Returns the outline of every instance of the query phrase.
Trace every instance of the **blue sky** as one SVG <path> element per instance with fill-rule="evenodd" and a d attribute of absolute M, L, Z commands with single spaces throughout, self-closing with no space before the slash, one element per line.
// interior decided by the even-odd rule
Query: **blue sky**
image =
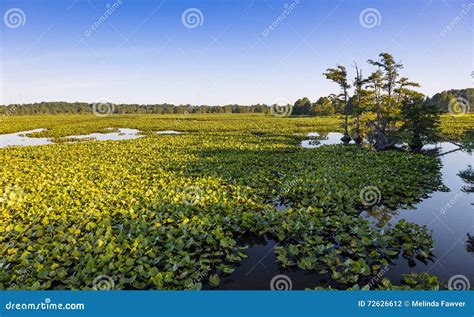
<path fill-rule="evenodd" d="M 326 68 L 341 64 L 346 65 L 353 76 L 352 64 L 355 60 L 367 75 L 374 69 L 365 62 L 370 58 L 375 59 L 380 52 L 389 52 L 405 65 L 403 75 L 422 84 L 420 91 L 428 95 L 447 89 L 473 87 L 473 21 L 474 3 L 467 1 L 403 0 L 398 1 L 312 0 L 265 1 L 261 0 L 222 1 L 130 0 L 89 1 L 77 0 L 35 0 L 21 1 L 3 0 L 0 7 L 3 20 L 0 30 L 1 76 L 0 104 L 52 101 L 80 101 L 91 102 L 103 98 L 116 103 L 233 104 L 271 103 L 276 100 L 294 101 L 298 98 L 306 96 L 313 100 L 321 96 L 338 92 L 337 86 L 326 80 L 322 74 Z M 182 21 L 183 13 L 188 9 L 197 14 L 197 24 Z M 21 10 L 19 20 L 11 18 L 13 8 Z M 368 9 L 368 19 L 361 22 L 361 13 Z"/>

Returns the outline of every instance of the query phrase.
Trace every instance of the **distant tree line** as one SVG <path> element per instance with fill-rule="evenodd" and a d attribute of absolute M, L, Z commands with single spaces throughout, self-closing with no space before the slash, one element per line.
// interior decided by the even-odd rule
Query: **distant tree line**
<path fill-rule="evenodd" d="M 465 102 L 469 105 L 467 109 L 470 112 L 474 112 L 474 88 L 468 88 L 464 89 L 454 89 L 435 94 L 434 96 L 428 99 L 428 103 L 432 104 L 443 112 L 450 112 L 449 105 L 452 104 L 454 99 L 460 100 Z"/>
<path fill-rule="evenodd" d="M 214 106 L 202 105 L 198 106 L 188 105 L 156 104 L 150 105 L 128 104 L 114 104 L 112 108 L 114 114 L 185 114 L 226 113 L 269 113 L 270 109 L 267 105 L 259 104 L 249 106 L 237 105 Z M 7 106 L 0 106 L 0 114 L 17 115 L 52 114 L 87 114 L 93 112 L 93 104 L 78 102 L 71 103 L 67 102 L 40 102 L 42 103 L 22 104 L 11 104 Z"/>
<path fill-rule="evenodd" d="M 271 105 L 257 104 L 249 106 L 236 104 L 232 105 L 219 106 L 199 105 L 174 105 L 166 104 L 139 105 L 141 104 L 116 104 L 113 108 L 114 113 L 119 114 L 195 114 L 258 113 L 271 113 Z M 321 97 L 314 103 L 306 97 L 297 100 L 292 107 L 291 115 L 298 116 L 320 116 L 338 114 L 344 115 L 346 110 L 349 115 L 356 115 L 357 111 L 359 94 L 360 95 L 361 103 L 366 99 L 370 98 L 370 92 L 360 89 L 360 93 L 352 96 L 347 96 L 347 102 L 345 102 L 341 95 L 332 94 L 328 96 Z M 47 114 L 87 114 L 92 113 L 92 104 L 81 102 L 39 102 L 41 103 L 21 104 L 12 104 L 5 106 L 0 105 L 0 115 L 24 115 Z M 449 112 L 449 106 L 455 99 L 460 98 L 470 103 L 468 108 L 470 112 L 474 112 L 474 88 L 469 88 L 465 89 L 444 91 L 426 99 L 426 104 L 437 108 L 442 113 Z"/>
<path fill-rule="evenodd" d="M 339 114 L 344 115 L 344 103 L 339 96 L 332 94 L 331 95 L 319 98 L 316 102 L 312 102 L 309 98 L 305 97 L 297 100 L 293 106 L 291 115 L 296 115 L 313 116 Z M 437 93 L 430 98 L 426 97 L 426 104 L 436 107 L 441 113 L 445 113 L 449 112 L 449 105 L 453 103 L 456 99 L 464 100 L 468 102 L 469 106 L 468 108 L 469 112 L 474 112 L 474 88 L 467 88 L 465 89 L 457 89 L 449 90 Z M 348 97 L 348 115 L 356 115 L 357 100 L 358 95 Z M 367 92 L 361 91 L 361 95 L 365 94 L 364 98 L 366 99 L 369 95 Z"/>

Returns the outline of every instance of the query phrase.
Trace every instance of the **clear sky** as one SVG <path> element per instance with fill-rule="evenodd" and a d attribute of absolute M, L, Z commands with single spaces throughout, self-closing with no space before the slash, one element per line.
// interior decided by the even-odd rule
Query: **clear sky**
<path fill-rule="evenodd" d="M 288 0 L 284 1 L 244 0 L 205 1 L 155 0 L 111 0 L 105 1 L 61 0 L 1 0 L 1 85 L 0 104 L 52 101 L 76 101 L 93 102 L 101 98 L 117 103 L 232 104 L 270 103 L 280 99 L 292 101 L 305 96 L 315 101 L 318 97 L 338 92 L 338 87 L 326 80 L 322 74 L 326 68 L 341 64 L 346 65 L 353 76 L 352 62 L 356 61 L 366 74 L 374 70 L 365 61 L 370 58 L 375 59 L 380 52 L 389 52 L 405 65 L 403 75 L 422 84 L 420 91 L 428 95 L 447 89 L 472 87 L 474 1 L 398 0 L 359 1 L 355 0 Z"/>

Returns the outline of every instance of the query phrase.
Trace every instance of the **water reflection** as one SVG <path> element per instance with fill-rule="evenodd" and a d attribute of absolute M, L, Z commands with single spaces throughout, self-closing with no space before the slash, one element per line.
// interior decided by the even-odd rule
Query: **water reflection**
<path fill-rule="evenodd" d="M 365 219 L 369 220 L 372 224 L 373 225 L 377 227 L 382 228 L 386 226 L 394 216 L 398 215 L 398 210 L 390 208 L 391 207 L 385 206 L 374 206 L 372 209 L 365 211 L 361 214 Z"/>
<path fill-rule="evenodd" d="M 474 255 L 474 234 L 472 237 L 468 232 L 467 234 L 468 240 L 466 242 L 466 251 L 472 253 L 473 257 Z"/>
<path fill-rule="evenodd" d="M 305 140 L 303 140 L 300 145 L 305 148 L 316 148 L 325 145 L 329 145 L 342 144 L 341 138 L 343 137 L 343 134 L 338 132 L 331 132 L 325 133 L 321 132 L 312 132 L 307 134 L 307 136 L 311 139 Z M 353 140 L 352 142 L 351 140 L 350 144 L 354 144 Z"/>
<path fill-rule="evenodd" d="M 382 230 L 389 224 L 394 225 L 402 219 L 422 226 L 426 224 L 434 240 L 434 247 L 428 259 L 417 256 L 402 255 L 386 270 L 384 275 L 397 285 L 402 279 L 402 274 L 427 272 L 432 275 L 438 276 L 440 280 L 447 282 L 451 276 L 458 274 L 469 276 L 474 276 L 474 234 L 470 233 L 474 224 L 474 213 L 471 195 L 473 187 L 473 170 L 468 163 L 472 162 L 472 154 L 451 143 L 447 142 L 423 147 L 425 152 L 438 156 L 442 164 L 441 172 L 444 184 L 451 190 L 434 192 L 427 198 L 417 203 L 413 208 L 399 209 L 394 210 L 384 206 L 379 206 L 361 214 L 375 226 Z M 245 252 L 248 256 L 225 281 L 219 288 L 224 289 L 267 289 L 271 278 L 279 274 L 284 274 L 289 276 L 293 282 L 293 289 L 301 289 L 318 286 L 325 287 L 331 286 L 331 279 L 316 272 L 310 272 L 302 270 L 282 270 L 278 263 L 273 248 L 277 242 L 266 238 L 264 242 L 255 241 Z M 302 141 L 301 146 L 309 148 L 333 144 L 341 144 L 342 133 L 312 133 L 307 135 L 313 139 Z M 276 206 L 279 210 L 286 207 L 280 200 Z"/>
<path fill-rule="evenodd" d="M 165 130 L 161 131 L 158 131 L 155 133 L 160 134 L 183 134 L 183 132 L 176 131 L 172 130 Z"/>
<path fill-rule="evenodd" d="M 474 191 L 474 171 L 471 166 L 470 164 L 467 169 L 461 170 L 458 174 L 458 175 L 462 180 L 463 182 L 467 184 L 468 185 L 463 186 L 461 190 L 464 192 L 469 193 L 473 193 Z"/>
<path fill-rule="evenodd" d="M 243 235 L 239 241 L 240 245 L 248 246 L 244 253 L 248 256 L 239 263 L 235 265 L 235 272 L 221 277 L 221 282 L 216 289 L 221 290 L 271 290 L 271 280 L 277 275 L 283 274 L 289 277 L 291 281 L 291 289 L 296 290 L 303 290 L 309 287 L 315 287 L 316 285 L 335 286 L 334 282 L 329 274 L 322 274 L 315 272 L 302 270 L 295 267 L 284 269 L 281 268 L 275 254 L 274 249 L 278 244 L 278 241 L 267 236 L 263 237 L 259 237 L 253 234 L 248 233 Z M 203 284 L 203 289 L 212 289 L 206 281 Z"/>
<path fill-rule="evenodd" d="M 403 219 L 409 222 L 413 222 L 419 225 L 425 225 L 432 230 L 432 236 L 435 242 L 432 252 L 435 257 L 433 262 L 425 263 L 420 261 L 410 262 L 400 259 L 391 267 L 386 276 L 396 283 L 401 279 L 401 274 L 406 274 L 412 272 L 427 272 L 432 275 L 438 276 L 441 280 L 448 281 L 451 276 L 458 274 L 469 276 L 474 276 L 474 260 L 471 253 L 472 249 L 472 235 L 468 237 L 467 246 L 465 241 L 466 233 L 471 231 L 474 224 L 474 207 L 472 203 L 472 170 L 469 164 L 472 160 L 472 153 L 466 151 L 451 143 L 444 142 L 439 144 L 423 147 L 429 151 L 437 151 L 442 164 L 441 172 L 444 184 L 448 187 L 450 191 L 439 191 L 432 193 L 429 197 L 418 203 L 413 208 L 399 209 L 397 214 L 388 222 L 394 224 Z"/>
<path fill-rule="evenodd" d="M 137 129 L 121 128 L 117 128 L 118 132 L 102 133 L 93 133 L 86 135 L 81 135 L 69 136 L 65 139 L 92 139 L 100 141 L 117 140 L 121 140 L 134 139 L 139 138 L 144 136 L 140 135 L 140 131 Z"/>
<path fill-rule="evenodd" d="M 112 130 L 111 132 L 103 133 L 92 133 L 85 135 L 75 135 L 64 137 L 61 141 L 68 141 L 72 142 L 81 141 L 95 140 L 99 141 L 120 140 L 137 139 L 145 136 L 140 134 L 140 130 L 128 128 L 108 128 L 105 130 Z M 49 144 L 54 142 L 48 138 L 39 138 L 27 136 L 30 134 L 44 131 L 47 129 L 36 129 L 34 130 L 24 131 L 16 133 L 0 135 L 0 149 L 9 146 L 29 146 Z M 157 131 L 156 134 L 184 134 L 182 132 L 171 130 L 166 130 L 162 131 Z"/>
<path fill-rule="evenodd" d="M 34 133 L 38 133 L 47 130 L 40 128 L 42 129 L 37 129 L 26 131 L 16 132 L 18 133 L 4 134 L 0 135 L 0 148 L 4 148 L 8 146 L 28 146 L 41 145 L 50 144 L 53 142 L 48 138 L 34 138 L 27 135 Z"/>

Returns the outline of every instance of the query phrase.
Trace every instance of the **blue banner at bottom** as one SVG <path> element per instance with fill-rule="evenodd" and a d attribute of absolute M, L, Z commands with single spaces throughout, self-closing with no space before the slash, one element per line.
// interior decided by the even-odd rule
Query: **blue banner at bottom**
<path fill-rule="evenodd" d="M 474 291 L 468 291 L 286 291 L 127 291 L 0 291 L 0 317 L 15 316 L 165 316 L 273 316 L 295 317 L 300 316 L 378 316 L 444 316 L 474 316 Z"/>

